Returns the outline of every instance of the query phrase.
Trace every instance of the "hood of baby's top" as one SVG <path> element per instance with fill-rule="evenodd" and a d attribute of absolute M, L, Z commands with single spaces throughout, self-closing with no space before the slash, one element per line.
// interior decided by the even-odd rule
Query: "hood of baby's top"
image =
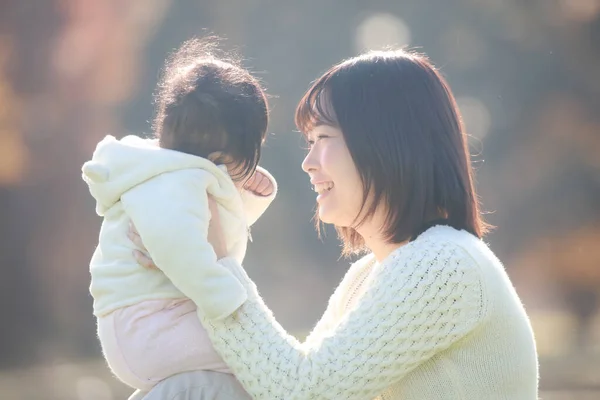
<path fill-rule="evenodd" d="M 90 192 L 97 202 L 96 210 L 100 216 L 108 209 L 118 202 L 122 194 L 143 182 L 163 173 L 192 168 L 201 168 L 210 172 L 217 177 L 219 182 L 227 182 L 228 185 L 232 185 L 231 180 L 224 165 L 217 165 L 204 158 L 172 150 L 160 148 L 155 140 L 143 138 L 131 135 L 118 140 L 112 136 L 106 136 L 97 146 L 91 159 L 82 165 L 82 178 L 88 184 Z"/>

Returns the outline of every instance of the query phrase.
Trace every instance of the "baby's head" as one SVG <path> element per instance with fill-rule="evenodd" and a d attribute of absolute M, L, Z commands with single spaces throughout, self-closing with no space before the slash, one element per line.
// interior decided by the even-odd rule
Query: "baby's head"
<path fill-rule="evenodd" d="M 217 164 L 226 164 L 234 181 L 242 181 L 254 172 L 260 157 L 261 146 L 265 139 L 268 122 L 268 109 L 266 96 L 258 80 L 236 62 L 222 57 L 215 56 L 216 49 L 214 43 L 193 39 L 186 42 L 168 61 L 156 95 L 157 113 L 153 127 L 161 147 L 183 152 L 210 159 Z"/>

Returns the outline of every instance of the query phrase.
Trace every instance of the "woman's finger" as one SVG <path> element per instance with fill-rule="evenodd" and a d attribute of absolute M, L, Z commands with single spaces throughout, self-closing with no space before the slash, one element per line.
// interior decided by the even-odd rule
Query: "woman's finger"
<path fill-rule="evenodd" d="M 256 173 L 255 173 L 245 181 L 243 185 L 243 189 L 251 191 L 253 191 L 253 187 L 255 186 L 256 180 Z"/>
<path fill-rule="evenodd" d="M 254 192 L 260 195 L 265 196 L 271 194 L 272 190 L 272 186 L 270 181 L 265 175 L 261 173 L 259 178 L 257 178 L 257 182 L 255 186 Z"/>
<path fill-rule="evenodd" d="M 140 236 L 135 229 L 135 228 L 131 223 L 127 234 L 128 238 L 135 244 L 135 246 L 143 250 L 146 250 L 144 245 Z"/>
<path fill-rule="evenodd" d="M 129 224 L 129 228 L 127 234 L 128 238 L 134 243 L 136 247 L 142 249 L 142 251 L 138 250 L 133 250 L 133 255 L 137 262 L 144 267 L 154 269 L 158 268 L 151 258 L 145 252 L 146 250 L 141 238 L 134 225 L 130 220 Z"/>
<path fill-rule="evenodd" d="M 144 253 L 138 250 L 134 250 L 133 253 L 134 257 L 138 263 L 144 267 L 151 269 L 157 269 L 157 267 L 150 257 L 148 256 Z"/>
<path fill-rule="evenodd" d="M 273 186 L 270 180 L 266 175 L 261 172 L 257 170 L 253 175 L 248 181 L 244 188 L 249 191 L 257 195 L 263 196 L 267 196 L 271 194 L 273 190 Z"/>
<path fill-rule="evenodd" d="M 267 177 L 263 175 L 262 179 L 259 184 L 257 188 L 257 192 L 264 196 L 266 196 L 270 195 L 273 191 L 273 186 L 271 182 Z"/>
<path fill-rule="evenodd" d="M 136 229 L 134 224 L 130 221 L 129 225 L 128 236 L 132 242 L 144 252 L 147 252 L 147 249 L 146 249 L 141 237 Z"/>
<path fill-rule="evenodd" d="M 209 207 L 211 218 L 209 223 L 208 238 L 207 238 L 209 242 L 213 247 L 218 259 L 225 257 L 227 254 L 226 244 L 221 224 L 220 215 L 217 204 L 215 200 L 212 196 L 209 196 Z"/>

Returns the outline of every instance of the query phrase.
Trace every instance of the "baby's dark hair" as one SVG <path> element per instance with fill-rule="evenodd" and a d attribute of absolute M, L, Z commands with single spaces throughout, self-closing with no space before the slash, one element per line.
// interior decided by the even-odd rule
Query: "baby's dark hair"
<path fill-rule="evenodd" d="M 242 67 L 238 61 L 217 50 L 215 38 L 188 40 L 168 59 L 164 71 L 155 99 L 157 110 L 153 125 L 153 129 L 161 147 L 183 152 L 206 158 L 212 153 L 220 152 L 223 156 L 211 160 L 216 163 L 232 162 L 237 165 L 233 180 L 245 179 L 253 173 L 258 163 L 268 124 L 268 109 L 266 96 L 258 80 Z"/>

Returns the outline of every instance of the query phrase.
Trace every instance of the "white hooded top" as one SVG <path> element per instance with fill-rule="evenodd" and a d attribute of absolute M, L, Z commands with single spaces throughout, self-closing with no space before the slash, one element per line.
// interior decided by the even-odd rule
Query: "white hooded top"
<path fill-rule="evenodd" d="M 148 300 L 182 298 L 189 298 L 196 303 L 196 295 L 208 296 L 214 300 L 202 304 L 202 312 L 217 319 L 227 317 L 247 299 L 246 291 L 236 277 L 220 265 L 212 247 L 207 239 L 209 221 L 208 194 L 216 198 L 229 254 L 241 263 L 245 255 L 248 237 L 248 227 L 258 219 L 275 197 L 277 185 L 274 179 L 265 169 L 259 168 L 272 182 L 275 190 L 268 196 L 257 196 L 245 191 L 239 192 L 223 165 L 218 166 L 206 159 L 180 152 L 161 148 L 153 141 L 130 135 L 120 140 L 108 135 L 98 144 L 91 160 L 82 165 L 83 177 L 97 203 L 96 212 L 104 217 L 97 246 L 90 264 L 91 280 L 90 291 L 94 299 L 94 315 L 101 317 L 117 309 Z M 159 269 L 148 269 L 138 265 L 132 253 L 136 246 L 126 237 L 130 220 L 135 225 L 150 255 Z"/>

